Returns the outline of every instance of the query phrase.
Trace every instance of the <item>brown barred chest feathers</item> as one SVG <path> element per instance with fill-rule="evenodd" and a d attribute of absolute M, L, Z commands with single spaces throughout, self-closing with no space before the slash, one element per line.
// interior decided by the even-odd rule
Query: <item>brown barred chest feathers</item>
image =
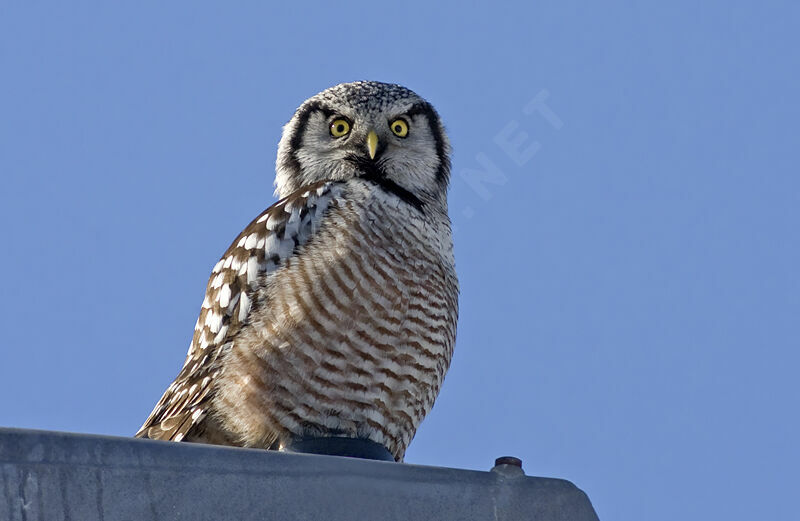
<path fill-rule="evenodd" d="M 213 405 L 221 425 L 249 446 L 270 446 L 283 437 L 337 435 L 366 438 L 386 446 L 399 459 L 437 395 L 452 355 L 455 317 L 446 312 L 455 297 L 454 277 L 448 277 L 439 254 L 431 245 L 432 225 L 409 212 L 388 211 L 376 203 L 359 212 L 348 204 L 332 209 L 320 237 L 304 246 L 303 255 L 291 259 L 259 289 L 254 303 L 271 302 L 236 338 L 221 360 L 225 370 L 218 379 Z"/>

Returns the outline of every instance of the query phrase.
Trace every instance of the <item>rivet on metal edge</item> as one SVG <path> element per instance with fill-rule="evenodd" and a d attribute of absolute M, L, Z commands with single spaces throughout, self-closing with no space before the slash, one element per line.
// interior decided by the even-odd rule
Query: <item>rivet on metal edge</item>
<path fill-rule="evenodd" d="M 502 465 L 510 465 L 522 468 L 522 460 L 519 458 L 511 456 L 504 456 L 496 459 L 495 462 L 495 466 Z"/>

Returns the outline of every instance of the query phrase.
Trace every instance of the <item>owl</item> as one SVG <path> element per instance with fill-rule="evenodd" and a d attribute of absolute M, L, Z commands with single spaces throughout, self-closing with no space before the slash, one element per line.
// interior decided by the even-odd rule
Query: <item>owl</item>
<path fill-rule="evenodd" d="M 312 440 L 335 438 L 363 440 L 383 448 L 399 462 L 438 394 L 453 355 L 458 311 L 458 289 L 447 200 L 450 171 L 450 145 L 439 117 L 432 105 L 406 87 L 367 81 L 336 85 L 304 101 L 284 128 L 278 149 L 275 186 L 279 201 L 260 214 L 237 236 L 212 271 L 185 364 L 136 435 L 140 437 L 282 450 Z"/>

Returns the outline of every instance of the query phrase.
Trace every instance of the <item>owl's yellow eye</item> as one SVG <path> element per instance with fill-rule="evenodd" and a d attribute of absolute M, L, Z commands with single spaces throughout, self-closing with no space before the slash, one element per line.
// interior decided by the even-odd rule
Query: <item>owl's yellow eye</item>
<path fill-rule="evenodd" d="M 390 127 L 393 133 L 397 136 L 403 138 L 407 136 L 409 131 L 408 123 L 403 119 L 397 119 L 390 123 Z"/>
<path fill-rule="evenodd" d="M 346 135 L 350 132 L 350 125 L 348 121 L 340 118 L 333 121 L 330 126 L 330 135 L 336 138 L 342 137 Z"/>

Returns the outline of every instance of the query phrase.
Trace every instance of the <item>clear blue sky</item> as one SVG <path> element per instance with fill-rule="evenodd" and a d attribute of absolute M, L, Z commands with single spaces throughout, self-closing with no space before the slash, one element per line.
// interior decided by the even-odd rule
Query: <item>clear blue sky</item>
<path fill-rule="evenodd" d="M 133 434 L 182 364 L 211 268 L 240 229 L 272 201 L 273 164 L 281 127 L 304 98 L 341 81 L 372 79 L 402 83 L 429 99 L 440 110 L 454 145 L 454 173 L 450 198 L 462 295 L 457 353 L 440 398 L 409 449 L 408 462 L 487 470 L 498 455 L 519 455 L 528 474 L 568 478 L 588 493 L 602 520 L 795 519 L 799 454 L 800 186 L 800 10 L 794 2 L 770 2 L 772 9 L 739 2 L 492 3 L 488 7 L 417 3 L 311 4 L 138 2 L 125 7 L 97 2 L 4 3 L 0 8 L 0 225 L 2 245 L 0 425 L 120 435 Z"/>

